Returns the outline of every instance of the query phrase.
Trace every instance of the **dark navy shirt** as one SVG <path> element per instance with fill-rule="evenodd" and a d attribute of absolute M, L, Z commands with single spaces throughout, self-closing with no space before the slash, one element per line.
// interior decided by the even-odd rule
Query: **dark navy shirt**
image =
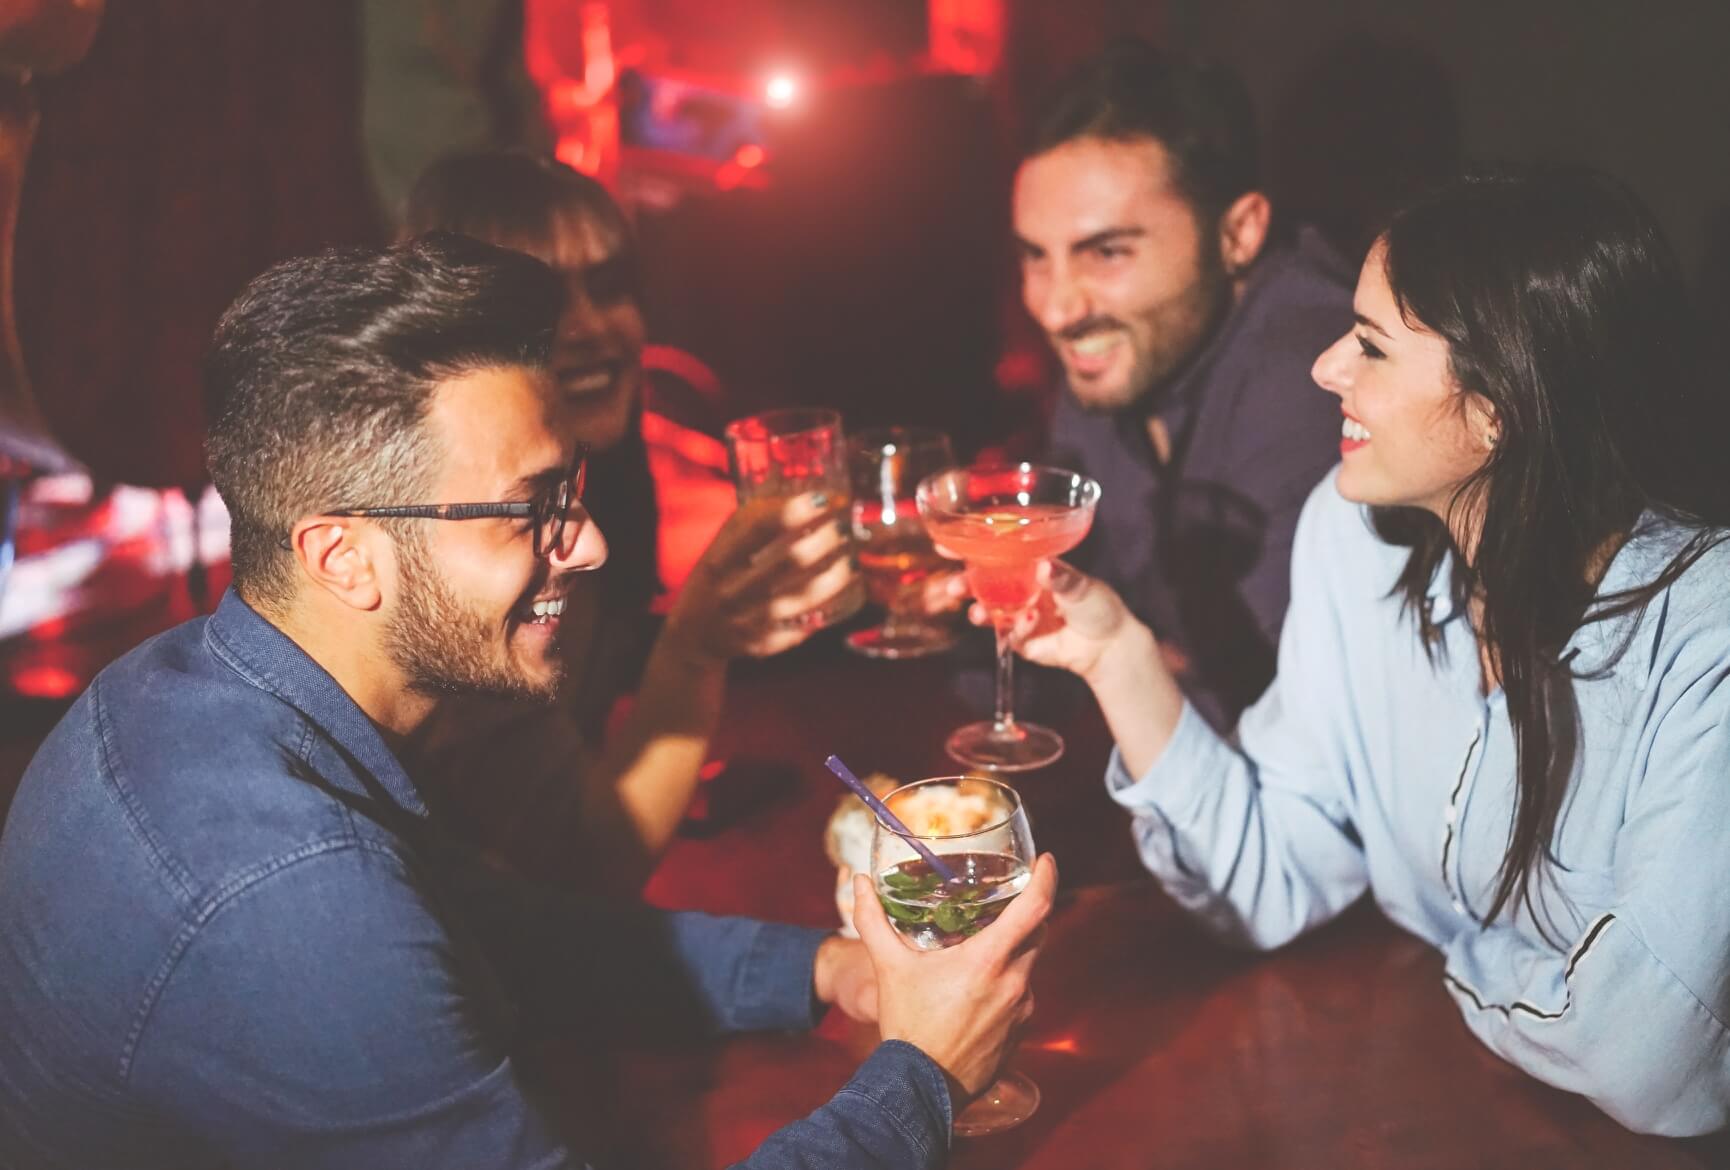
<path fill-rule="evenodd" d="M 1273 247 L 1258 260 L 1239 299 L 1203 348 L 1161 392 L 1151 408 L 1172 435 L 1172 459 L 1161 467 L 1148 437 L 1148 410 L 1088 414 L 1065 389 L 1056 408 L 1048 461 L 1092 475 L 1104 489 L 1093 529 L 1074 563 L 1113 586 L 1136 614 L 1191 663 L 1181 681 L 1194 706 L 1217 728 L 1227 730 L 1273 678 L 1278 637 L 1289 594 L 1289 559 L 1298 516 L 1310 491 L 1338 459 L 1341 422 L 1338 400 L 1315 385 L 1309 373 L 1315 358 L 1352 326 L 1351 275 L 1318 234 L 1304 228 L 1292 244 Z"/>
<path fill-rule="evenodd" d="M 279 631 L 230 592 L 215 613 L 152 640 L 104 671 L 45 742 L 25 775 L 0 841 L 0 1166 L 23 1167 L 525 1168 L 581 1165 L 556 1121 L 534 1105 L 512 1056 L 514 1030 L 551 1017 L 585 1034 L 672 1021 L 691 1031 L 804 1028 L 812 1023 L 811 963 L 824 932 L 746 920 L 600 906 L 521 886 L 464 864 L 378 732 L 338 684 Z M 941 1071 L 913 1046 L 883 1044 L 826 1107 L 772 1136 L 746 1166 L 929 1167 L 946 1157 L 951 1109 Z"/>

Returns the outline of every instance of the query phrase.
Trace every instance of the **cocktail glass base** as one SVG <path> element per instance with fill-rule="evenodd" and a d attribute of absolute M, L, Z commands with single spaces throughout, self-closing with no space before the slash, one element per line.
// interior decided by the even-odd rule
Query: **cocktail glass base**
<path fill-rule="evenodd" d="M 959 1137 L 985 1136 L 1013 1128 L 1030 1118 L 1038 1107 L 1041 1097 L 1038 1087 L 1032 1080 L 1019 1072 L 1007 1071 L 953 1121 L 953 1134 Z"/>
<path fill-rule="evenodd" d="M 885 624 L 856 631 L 848 635 L 845 642 L 847 649 L 864 657 L 888 659 L 905 659 L 925 657 L 946 651 L 954 647 L 958 639 L 953 631 L 936 625 L 904 622 Z"/>
<path fill-rule="evenodd" d="M 1064 741 L 1057 732 L 1039 725 L 1017 721 L 1005 724 L 984 721 L 964 726 L 952 734 L 946 743 L 946 751 L 951 758 L 965 765 L 998 772 L 1016 772 L 1036 769 L 1056 761 L 1064 753 Z"/>

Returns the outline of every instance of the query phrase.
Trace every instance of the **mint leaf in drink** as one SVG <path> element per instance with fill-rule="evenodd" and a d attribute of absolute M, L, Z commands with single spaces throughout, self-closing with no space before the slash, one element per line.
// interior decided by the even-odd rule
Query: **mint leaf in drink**
<path fill-rule="evenodd" d="M 955 933 L 961 931 L 971 923 L 972 917 L 966 907 L 954 901 L 947 901 L 938 905 L 933 912 L 932 920 L 938 929 L 946 933 Z"/>
<path fill-rule="evenodd" d="M 886 913 L 894 920 L 912 925 L 924 925 L 932 922 L 931 911 L 921 907 L 909 906 L 886 897 L 880 896 L 880 901 Z"/>
<path fill-rule="evenodd" d="M 934 892 L 941 884 L 941 879 L 935 874 L 916 875 L 899 871 L 892 871 L 882 876 L 883 884 L 898 893 L 911 898 L 922 897 Z"/>

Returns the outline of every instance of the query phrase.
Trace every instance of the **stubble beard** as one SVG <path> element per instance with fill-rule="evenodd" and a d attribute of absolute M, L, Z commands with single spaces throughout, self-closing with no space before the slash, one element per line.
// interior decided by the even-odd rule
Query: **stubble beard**
<path fill-rule="evenodd" d="M 405 534 L 396 540 L 401 599 L 386 629 L 386 649 L 412 689 L 424 694 L 481 696 L 517 701 L 548 703 L 557 695 L 563 676 L 562 660 L 554 655 L 551 671 L 540 680 L 527 676 L 498 644 L 495 624 L 462 602 L 438 569 L 423 541 L 413 534 Z"/>
<path fill-rule="evenodd" d="M 1103 395 L 1092 389 L 1084 395 L 1071 379 L 1068 391 L 1087 414 L 1106 414 L 1129 410 L 1148 412 L 1156 407 L 1165 389 L 1189 364 L 1218 329 L 1233 303 L 1232 284 L 1217 250 L 1204 250 L 1199 259 L 1199 278 L 1180 296 L 1166 301 L 1143 318 L 1149 343 L 1147 351 L 1137 355 L 1122 388 Z M 1085 322 L 1074 334 L 1089 332 L 1093 327 Z"/>

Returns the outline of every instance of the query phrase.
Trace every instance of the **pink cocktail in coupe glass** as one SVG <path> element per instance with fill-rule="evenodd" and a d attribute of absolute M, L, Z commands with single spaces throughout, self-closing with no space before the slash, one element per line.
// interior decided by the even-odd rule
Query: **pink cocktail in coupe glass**
<path fill-rule="evenodd" d="M 1063 740 L 1049 728 L 1017 721 L 1013 715 L 1012 650 L 1008 639 L 1018 617 L 1034 604 L 1040 591 L 1037 575 L 1040 563 L 1068 552 L 1081 542 L 1090 528 L 1101 490 L 1097 482 L 1076 472 L 1021 463 L 1013 466 L 949 470 L 929 476 L 917 489 L 917 503 L 931 540 L 964 560 L 971 591 L 990 616 L 997 635 L 998 664 L 994 719 L 957 729 L 945 745 L 949 755 L 965 765 L 1005 772 L 1028 770 L 1049 764 L 1062 756 Z"/>

